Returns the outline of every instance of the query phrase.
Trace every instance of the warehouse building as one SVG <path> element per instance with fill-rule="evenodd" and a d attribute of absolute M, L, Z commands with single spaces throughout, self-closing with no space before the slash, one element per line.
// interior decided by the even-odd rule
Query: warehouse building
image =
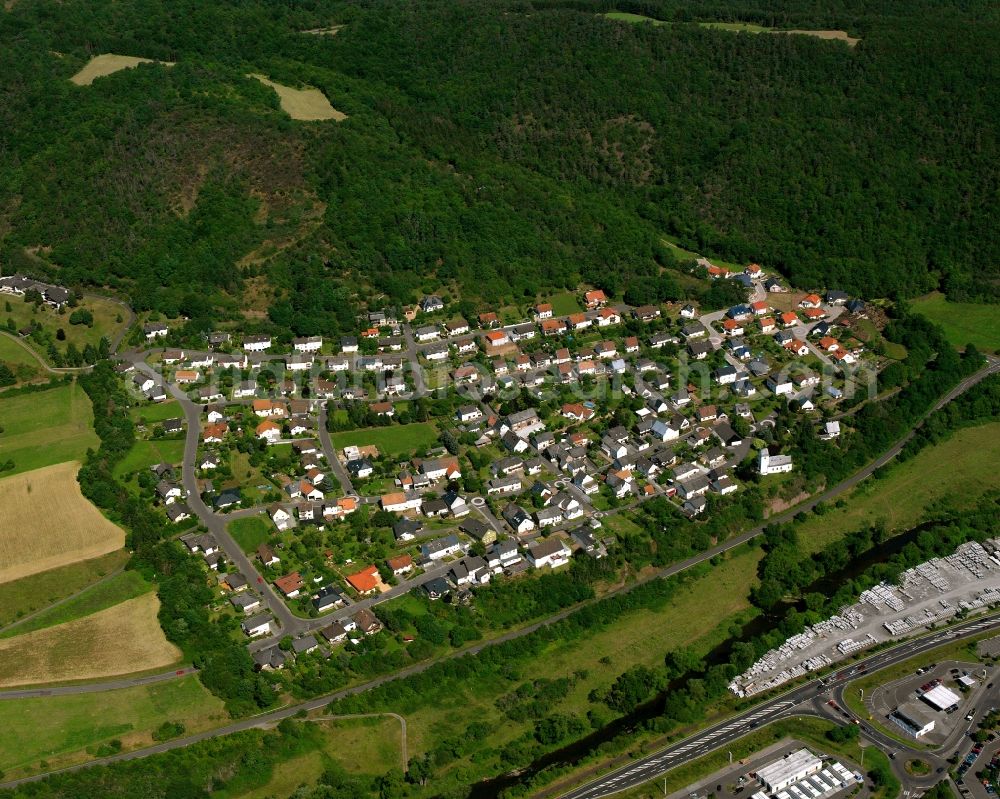
<path fill-rule="evenodd" d="M 823 766 L 822 761 L 807 749 L 800 749 L 789 753 L 782 758 L 757 770 L 758 779 L 762 786 L 771 794 L 776 794 L 803 780 L 807 777 L 822 770 Z"/>
<path fill-rule="evenodd" d="M 896 708 L 892 715 L 892 720 L 906 732 L 915 738 L 919 738 L 934 729 L 935 720 L 924 705 L 911 700 Z"/>

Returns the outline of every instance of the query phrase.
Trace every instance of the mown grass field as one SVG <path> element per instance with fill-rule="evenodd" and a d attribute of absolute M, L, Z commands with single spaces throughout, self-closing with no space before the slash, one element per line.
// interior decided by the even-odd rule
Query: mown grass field
<path fill-rule="evenodd" d="M 437 429 L 433 423 L 423 422 L 404 425 L 392 425 L 384 427 L 367 428 L 360 430 L 331 433 L 332 443 L 338 451 L 348 446 L 376 445 L 381 453 L 392 455 L 405 455 L 421 449 L 432 447 L 437 444 Z"/>
<path fill-rule="evenodd" d="M 150 592 L 153 588 L 137 571 L 123 571 L 98 584 L 86 589 L 77 596 L 49 610 L 43 611 L 32 618 L 0 634 L 0 638 L 7 638 L 21 635 L 79 619 Z"/>
<path fill-rule="evenodd" d="M 130 555 L 124 550 L 118 550 L 99 557 L 74 563 L 17 580 L 0 583 L 0 627 L 4 627 L 17 619 L 71 595 L 92 584 L 124 565 Z"/>
<path fill-rule="evenodd" d="M 818 551 L 846 533 L 879 521 L 885 521 L 887 529 L 900 531 L 911 527 L 920 520 L 930 506 L 947 497 L 957 507 L 969 506 L 987 491 L 1000 488 L 1000 473 L 995 466 L 1000 460 L 1000 422 L 961 430 L 940 444 L 926 448 L 913 458 L 891 468 L 886 477 L 878 481 L 869 480 L 843 496 L 846 507 L 829 511 L 821 516 L 811 515 L 798 529 L 799 539 L 807 552 Z"/>
<path fill-rule="evenodd" d="M 592 689 L 605 689 L 624 670 L 635 665 L 660 666 L 667 652 L 683 647 L 705 654 L 725 638 L 729 623 L 746 614 L 750 607 L 748 596 L 750 588 L 756 581 L 756 566 L 761 554 L 759 550 L 742 549 L 709 572 L 682 588 L 668 604 L 656 610 L 639 610 L 622 616 L 610 627 L 568 642 L 550 645 L 535 661 L 518 665 L 525 680 L 535 675 L 555 679 L 585 672 L 585 677 L 577 680 L 565 697 L 551 708 L 549 713 L 585 714 L 592 705 L 587 698 Z M 495 703 L 502 693 L 488 685 L 471 684 L 438 706 L 422 708 L 407 716 L 411 758 L 433 745 L 443 730 L 457 731 L 474 721 L 484 721 L 496 729 L 489 745 L 499 747 L 522 734 L 533 725 L 533 721 L 515 722 L 500 712 Z M 725 593 L 719 591 L 719 585 L 726 585 Z M 503 685 L 503 693 L 514 689 Z M 612 713 L 600 705 L 609 718 Z"/>
<path fill-rule="evenodd" d="M 565 292 L 551 296 L 548 300 L 553 305 L 553 315 L 557 317 L 564 316 L 581 311 L 583 306 L 580 301 L 580 297 L 577 293 L 571 292 Z"/>
<path fill-rule="evenodd" d="M 85 617 L 43 629 L 0 640 L 0 687 L 8 687 L 103 678 L 167 667 L 181 660 L 181 651 L 166 640 L 158 621 L 159 600 L 151 591 Z"/>
<path fill-rule="evenodd" d="M 244 552 L 251 553 L 267 540 L 274 527 L 267 519 L 258 517 L 247 517 L 233 520 L 228 526 L 228 530 Z"/>
<path fill-rule="evenodd" d="M 158 403 L 139 405 L 130 409 L 130 416 L 136 423 L 151 426 L 158 422 L 173 418 L 181 418 L 185 415 L 176 399 L 170 399 L 162 403 Z"/>
<path fill-rule="evenodd" d="M 159 62 L 146 58 L 112 54 L 101 54 L 94 57 L 82 68 L 69 79 L 78 86 L 89 86 L 95 79 L 106 76 L 125 69 L 134 68 L 143 63 L 160 63 L 170 66 L 174 65 L 169 62 Z"/>
<path fill-rule="evenodd" d="M 9 334 L 5 333 L 0 336 L 0 362 L 4 363 L 15 373 L 19 384 L 30 382 L 45 377 L 44 371 L 34 350 L 29 350 L 19 341 Z"/>
<path fill-rule="evenodd" d="M 104 517 L 82 494 L 76 479 L 79 464 L 71 462 L 47 467 L 0 480 L 0 527 L 5 533 L 0 539 L 0 583 L 21 578 L 79 561 L 97 557 L 123 548 L 125 540 L 124 531 Z"/>
<path fill-rule="evenodd" d="M 273 89 L 278 96 L 282 110 L 295 120 L 304 121 L 321 121 L 330 120 L 341 121 L 347 118 L 347 115 L 333 108 L 328 98 L 318 89 L 311 87 L 296 89 L 273 81 L 260 74 L 250 74 L 248 76 Z"/>
<path fill-rule="evenodd" d="M 90 401 L 84 391 L 75 382 L 66 385 L 38 392 L 3 398 L 3 412 L 0 421 L 4 431 L 0 435 L 0 461 L 14 460 L 15 470 L 4 474 L 11 475 L 73 460 L 81 460 L 89 447 L 98 447 L 99 441 L 93 429 L 93 412 Z"/>
<path fill-rule="evenodd" d="M 395 764 L 400 764 L 400 726 L 398 721 L 390 717 L 341 719 L 310 722 L 323 730 L 323 748 L 307 752 L 279 763 L 265 784 L 249 790 L 223 790 L 212 793 L 213 799 L 266 799 L 289 796 L 302 784 L 313 785 L 328 765 L 335 763 L 349 773 L 375 775 L 383 773 Z"/>
<path fill-rule="evenodd" d="M 81 351 L 88 343 L 96 347 L 104 335 L 110 340 L 125 326 L 125 312 L 119 305 L 108 299 L 100 297 L 85 297 L 77 307 L 91 311 L 94 321 L 93 326 L 69 324 L 69 315 L 73 312 L 67 308 L 66 314 L 61 315 L 54 309 L 44 305 L 37 307 L 32 303 L 27 303 L 17 296 L 8 300 L 12 310 L 6 311 L 6 304 L 0 308 L 0 320 L 13 319 L 17 330 L 36 322 L 55 340 L 57 330 L 62 329 L 66 336 L 65 341 L 55 341 L 60 352 L 72 343 Z M 30 337 L 23 340 L 48 363 L 47 347 L 36 344 Z"/>
<path fill-rule="evenodd" d="M 185 441 L 181 439 L 160 439 L 156 440 L 140 440 L 136 442 L 125 456 L 114 468 L 114 476 L 119 477 L 149 468 L 161 462 L 179 465 L 182 461 Z"/>
<path fill-rule="evenodd" d="M 912 309 L 922 314 L 941 327 L 950 343 L 959 348 L 963 348 L 970 343 L 983 351 L 994 352 L 1000 351 L 1000 305 L 989 305 L 949 302 L 941 292 L 935 292 L 911 301 Z"/>
<path fill-rule="evenodd" d="M 221 701 L 214 697 L 201 685 L 195 675 L 158 684 L 98 693 L 0 701 L 0 726 L 5 732 L 0 738 L 0 768 L 11 778 L 38 771 L 46 771 L 89 759 L 93 756 L 85 750 L 115 739 L 121 740 L 126 749 L 152 744 L 151 732 L 166 721 L 183 723 L 188 732 L 196 732 L 223 724 L 228 717 Z M 39 768 L 40 761 L 46 761 L 48 768 Z"/>

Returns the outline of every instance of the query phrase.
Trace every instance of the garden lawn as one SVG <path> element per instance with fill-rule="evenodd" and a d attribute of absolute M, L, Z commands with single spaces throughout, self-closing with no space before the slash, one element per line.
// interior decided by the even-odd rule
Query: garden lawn
<path fill-rule="evenodd" d="M 1000 421 L 960 430 L 941 443 L 926 448 L 909 460 L 893 466 L 882 480 L 867 480 L 843 497 L 847 507 L 830 510 L 822 516 L 812 514 L 798 529 L 799 539 L 805 552 L 819 551 L 846 533 L 879 521 L 884 521 L 889 532 L 909 529 L 919 522 L 931 505 L 945 498 L 958 507 L 969 507 L 985 492 L 1000 488 L 1000 472 L 995 468 L 1000 459 Z"/>
<path fill-rule="evenodd" d="M 88 448 L 96 448 L 100 443 L 93 429 L 93 412 L 90 400 L 80 386 L 74 382 L 47 390 L 3 398 L 2 425 L 4 429 L 0 436 L 0 461 L 14 460 L 15 467 L 12 471 L 3 473 L 5 477 L 22 472 L 69 461 L 82 461 Z"/>
<path fill-rule="evenodd" d="M 262 543 L 266 542 L 269 536 L 274 529 L 272 524 L 260 517 L 247 517 L 233 520 L 227 529 L 245 553 L 254 553 Z"/>
<path fill-rule="evenodd" d="M 134 407 L 130 410 L 130 415 L 134 422 L 148 425 L 163 421 L 167 419 L 183 417 L 184 413 L 177 400 L 171 399 L 161 403 L 144 404 Z"/>
<path fill-rule="evenodd" d="M 348 446 L 376 445 L 381 453 L 391 455 L 407 455 L 416 451 L 437 445 L 438 437 L 437 429 L 433 423 L 422 422 L 405 425 L 394 425 L 341 432 L 331 434 L 332 443 L 338 451 Z"/>
<path fill-rule="evenodd" d="M 566 292 L 554 295 L 548 299 L 553 307 L 553 315 L 556 317 L 564 316 L 582 311 L 579 295 L 572 292 Z"/>
<path fill-rule="evenodd" d="M 119 478 L 131 473 L 147 469 L 159 463 L 164 462 L 174 465 L 179 465 L 182 461 L 185 443 L 183 439 L 137 440 L 130 450 L 114 468 L 114 475 Z"/>
<path fill-rule="evenodd" d="M 30 773 L 54 769 L 91 758 L 84 749 L 119 738 L 127 750 L 153 744 L 151 733 L 165 721 L 184 723 L 188 734 L 224 724 L 228 717 L 221 701 L 211 695 L 201 684 L 195 675 L 151 685 L 96 693 L 0 701 L 0 727 L 5 731 L 0 740 L 0 767 L 10 779 Z M 43 759 L 48 767 L 39 767 Z"/>
<path fill-rule="evenodd" d="M 1000 352 L 1000 305 L 993 305 L 949 302 L 941 292 L 935 292 L 912 301 L 911 307 L 941 327 L 950 343 L 957 347 L 962 348 L 971 343 L 981 350 L 992 352 Z"/>

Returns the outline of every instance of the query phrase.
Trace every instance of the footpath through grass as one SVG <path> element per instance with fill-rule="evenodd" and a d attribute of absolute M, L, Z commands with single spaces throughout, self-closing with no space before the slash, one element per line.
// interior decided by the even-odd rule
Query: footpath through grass
<path fill-rule="evenodd" d="M 1000 461 L 1000 421 L 960 430 L 945 441 L 924 449 L 908 461 L 893 466 L 882 480 L 867 480 L 843 496 L 844 507 L 832 509 L 822 515 L 812 514 L 798 529 L 799 539 L 805 552 L 817 552 L 848 532 L 882 521 L 890 532 L 909 529 L 921 520 L 933 505 L 946 499 L 958 508 L 971 507 L 984 493 L 1000 488 L 1000 471 L 995 467 Z"/>
<path fill-rule="evenodd" d="M 0 638 L 9 638 L 77 619 L 105 609 L 148 592 L 153 588 L 137 571 L 124 571 L 98 584 L 86 589 L 77 596 L 49 610 L 45 610 L 29 620 L 0 634 Z"/>
<path fill-rule="evenodd" d="M 13 460 L 16 467 L 2 476 L 11 475 L 69 461 L 82 461 L 88 448 L 96 448 L 100 442 L 93 428 L 93 411 L 89 398 L 76 382 L 45 390 L 3 398 L 0 440 L 0 461 Z"/>
<path fill-rule="evenodd" d="M 682 586 L 666 605 L 653 609 L 639 609 L 625 613 L 612 625 L 566 642 L 554 641 L 533 659 L 516 665 L 522 680 L 566 678 L 571 683 L 563 696 L 553 702 L 545 714 L 570 714 L 583 719 L 590 710 L 607 721 L 616 715 L 601 701 L 591 701 L 591 692 L 602 693 L 626 669 L 641 665 L 658 668 L 668 652 L 686 647 L 702 657 L 727 638 L 732 624 L 744 623 L 750 616 L 749 590 L 757 581 L 756 572 L 761 550 L 741 548 L 719 564 Z M 485 723 L 493 730 L 487 750 L 458 760 L 453 767 L 470 783 L 497 772 L 504 748 L 533 727 L 536 719 L 513 719 L 500 709 L 501 699 L 516 689 L 509 683 L 499 684 L 468 682 L 437 701 L 427 703 L 407 714 L 411 758 L 419 756 L 473 723 Z"/>
<path fill-rule="evenodd" d="M 38 357 L 9 335 L 0 335 L 0 362 L 4 363 L 11 368 L 20 383 L 28 382 L 46 376 Z"/>
<path fill-rule="evenodd" d="M 400 745 L 401 735 L 399 721 L 390 717 L 379 717 L 307 722 L 320 733 L 314 742 L 310 739 L 301 739 L 305 751 L 278 763 L 264 781 L 253 780 L 252 775 L 246 780 L 212 793 L 212 799 L 267 799 L 290 796 L 303 784 L 314 785 L 325 769 L 335 764 L 351 774 L 379 775 L 401 762 Z M 247 785 L 248 781 L 256 782 L 253 786 Z"/>
<path fill-rule="evenodd" d="M 130 556 L 124 549 L 103 556 L 75 563 L 16 580 L 0 584 L 0 627 L 6 626 L 17 619 L 38 610 L 75 593 L 94 583 L 125 564 Z"/>
<path fill-rule="evenodd" d="M 0 767 L 9 779 L 41 771 L 48 771 L 86 760 L 97 754 L 96 747 L 118 739 L 126 750 L 153 744 L 152 732 L 165 721 L 183 723 L 188 733 L 204 730 L 226 723 L 228 716 L 221 701 L 211 695 L 193 675 L 158 684 L 105 692 L 0 701 L 0 728 L 5 732 L 0 738 Z"/>
<path fill-rule="evenodd" d="M 911 301 L 912 308 L 940 326 L 944 331 L 949 342 L 956 347 L 963 348 L 970 343 L 982 351 L 995 352 L 1000 351 L 1000 305 L 975 304 L 951 302 L 939 291 Z"/>

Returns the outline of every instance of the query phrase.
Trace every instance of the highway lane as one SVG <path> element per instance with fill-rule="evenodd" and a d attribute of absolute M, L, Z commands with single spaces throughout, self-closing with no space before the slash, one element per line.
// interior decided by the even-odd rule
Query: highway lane
<path fill-rule="evenodd" d="M 589 783 L 561 795 L 558 799 L 599 799 L 633 788 L 656 779 L 672 768 L 715 750 L 744 736 L 753 729 L 784 717 L 806 714 L 815 715 L 817 711 L 810 706 L 818 693 L 830 688 L 841 689 L 862 670 L 869 673 L 903 661 L 952 641 L 992 629 L 1000 629 L 1000 616 L 970 620 L 945 631 L 937 631 L 872 655 L 838 672 L 831 678 L 814 680 L 753 707 L 736 717 L 729 718 L 676 743 L 617 769 Z M 881 734 L 866 723 L 861 735 L 886 751 L 899 751 L 905 748 L 901 743 Z M 927 752 L 921 749 L 921 756 L 926 759 Z"/>

